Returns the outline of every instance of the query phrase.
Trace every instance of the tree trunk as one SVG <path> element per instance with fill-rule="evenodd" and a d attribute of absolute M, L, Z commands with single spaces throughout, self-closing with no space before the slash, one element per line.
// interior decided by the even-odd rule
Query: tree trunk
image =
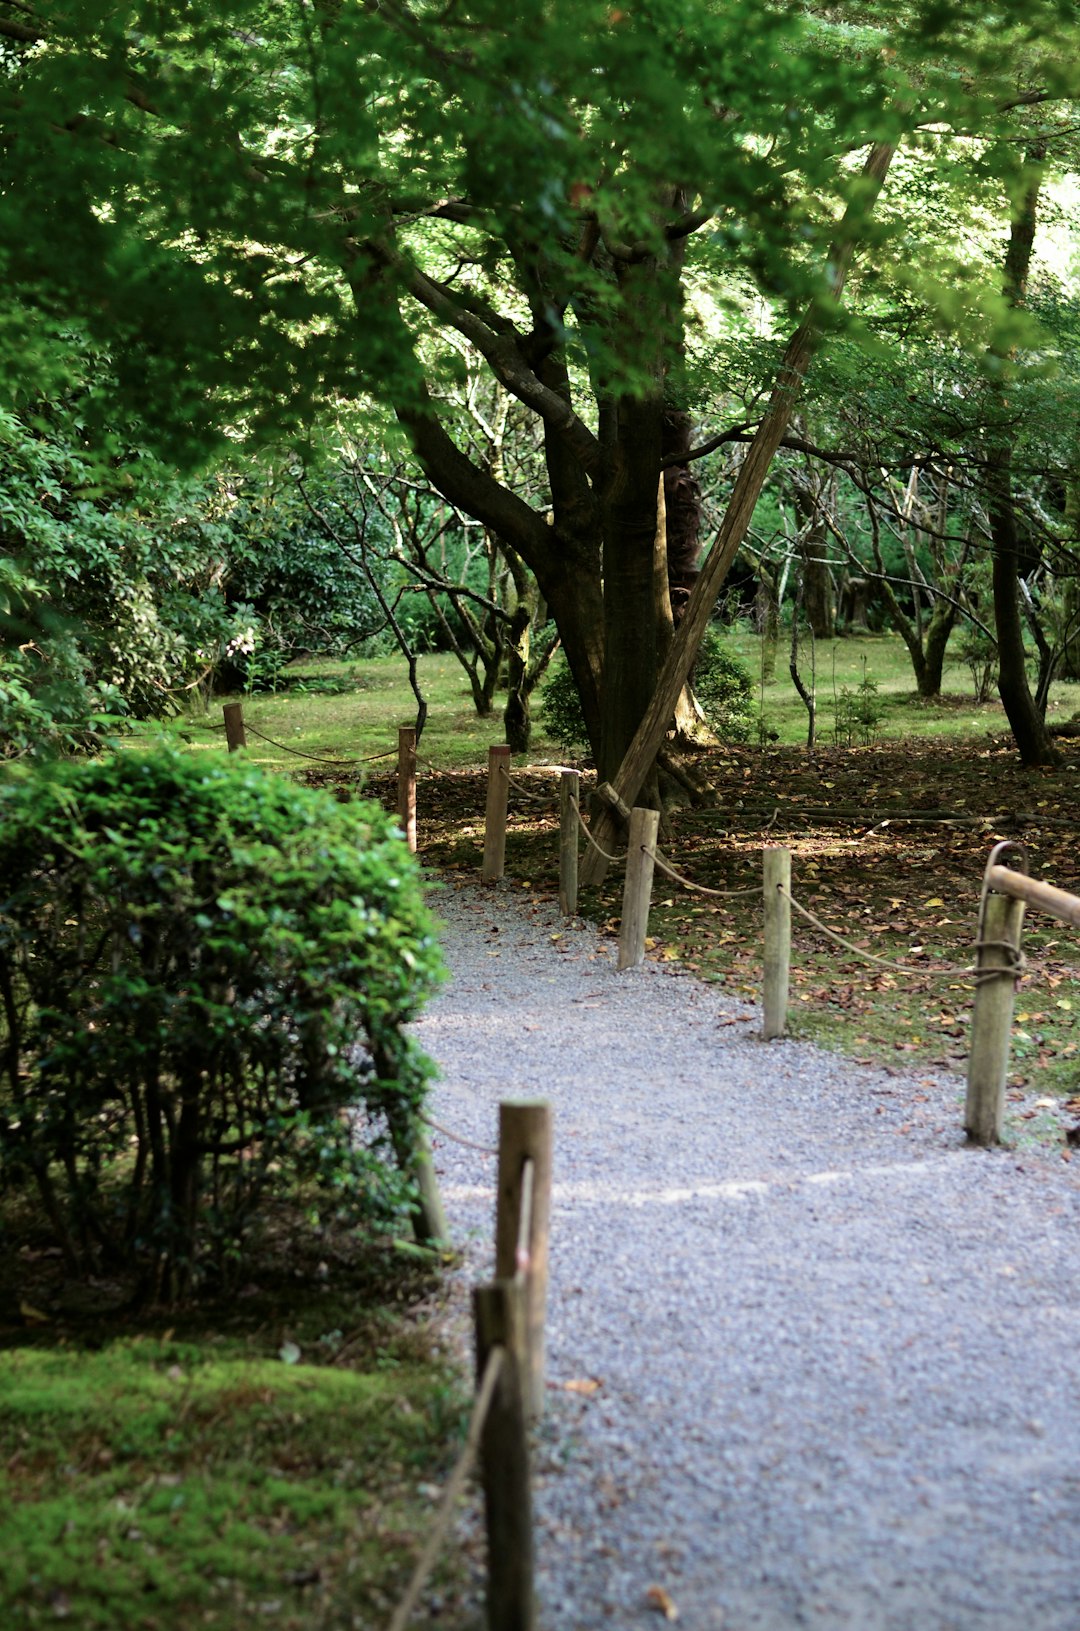
<path fill-rule="evenodd" d="M 821 313 L 815 303 L 787 345 L 767 408 L 746 453 L 713 547 L 695 586 L 656 685 L 654 695 L 617 772 L 614 788 L 625 803 L 632 805 L 653 766 L 679 694 L 688 677 L 722 584 L 747 530 L 774 457 L 788 427 L 821 329 Z M 895 151 L 893 143 L 878 143 L 864 165 L 858 201 L 846 213 L 830 258 L 829 294 L 832 301 L 839 300 L 855 246 L 854 222 L 863 223 L 884 183 Z M 604 876 L 605 865 L 591 849 L 580 874 L 583 884 L 596 883 Z M 609 849 L 615 824 L 611 814 L 603 814 L 596 819 L 596 843 Z"/>
<path fill-rule="evenodd" d="M 1033 697 L 1028 680 L 1019 587 L 1019 534 L 1012 482 L 1012 454 L 1010 441 L 1003 435 L 987 449 L 987 505 L 992 547 L 992 582 L 999 660 L 998 690 L 1024 766 L 1057 764 L 1060 758 Z M 1027 149 L 1026 162 L 1036 167 L 1012 221 L 1004 265 L 1003 294 L 1014 309 L 1024 304 L 1034 242 L 1045 145 L 1037 142 Z M 994 349 L 991 354 L 1004 361 L 1010 353 Z"/>

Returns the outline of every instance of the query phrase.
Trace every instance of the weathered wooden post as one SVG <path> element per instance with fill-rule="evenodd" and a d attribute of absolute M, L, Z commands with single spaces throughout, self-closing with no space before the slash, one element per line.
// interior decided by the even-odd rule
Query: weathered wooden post
<path fill-rule="evenodd" d="M 564 770 L 560 778 L 560 842 L 559 899 L 560 911 L 565 916 L 574 916 L 577 910 L 579 842 L 578 813 L 580 794 L 580 777 L 577 771 Z"/>
<path fill-rule="evenodd" d="M 974 998 L 964 1127 L 970 1141 L 982 1145 L 1000 1143 L 1003 1136 L 1005 1089 L 1025 902 L 1007 895 L 986 892 L 980 913 L 976 961 L 978 976 Z"/>
<path fill-rule="evenodd" d="M 245 747 L 247 744 L 241 703 L 236 702 L 223 705 L 223 712 L 226 740 L 229 753 Z"/>
<path fill-rule="evenodd" d="M 659 815 L 657 811 L 635 806 L 630 816 L 622 917 L 620 932 L 617 968 L 621 971 L 641 965 L 644 961 Z"/>
<path fill-rule="evenodd" d="M 495 1231 L 496 1277 L 509 1279 L 520 1273 L 525 1287 L 524 1318 L 524 1349 L 522 1379 L 526 1408 L 531 1420 L 541 1419 L 545 1400 L 545 1321 L 548 1275 L 548 1248 L 552 1163 L 553 1121 L 551 1104 L 544 1100 L 501 1101 L 499 1109 L 499 1147 Z M 524 1220 L 528 1234 L 521 1236 L 525 1168 L 530 1162 L 532 1171 L 530 1216 Z"/>
<path fill-rule="evenodd" d="M 765 846 L 763 850 L 764 948 L 763 1007 L 764 1011 L 763 1036 L 765 1040 L 780 1038 L 785 1034 L 789 993 L 791 930 L 790 888 L 791 884 L 791 853 L 785 846 Z"/>
<path fill-rule="evenodd" d="M 533 1580 L 534 1556 L 529 1457 L 522 1379 L 524 1288 L 510 1279 L 501 1279 L 488 1286 L 476 1288 L 474 1298 L 478 1376 L 482 1377 L 493 1348 L 502 1348 L 503 1356 L 480 1441 L 480 1471 L 484 1491 L 488 1547 L 488 1584 L 486 1610 L 488 1631 L 535 1631 L 536 1611 Z"/>
<path fill-rule="evenodd" d="M 399 823 L 406 837 L 409 849 L 415 853 L 417 848 L 416 783 L 416 731 L 414 726 L 400 726 L 398 733 L 398 761 L 397 810 Z"/>
<path fill-rule="evenodd" d="M 482 882 L 493 883 L 503 878 L 505 862 L 505 850 L 511 750 L 508 745 L 496 745 L 489 748 L 484 851 L 481 873 Z"/>

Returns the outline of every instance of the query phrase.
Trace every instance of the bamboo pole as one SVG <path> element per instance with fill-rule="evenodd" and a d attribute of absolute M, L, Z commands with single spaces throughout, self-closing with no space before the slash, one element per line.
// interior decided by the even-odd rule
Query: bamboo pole
<path fill-rule="evenodd" d="M 577 815 L 580 797 L 580 775 L 575 771 L 567 770 L 562 772 L 560 779 L 560 825 L 559 906 L 563 916 L 574 916 L 577 908 L 579 845 L 579 831 Z"/>
<path fill-rule="evenodd" d="M 397 810 L 399 823 L 406 838 L 410 850 L 415 854 L 417 847 L 416 779 L 416 731 L 413 725 L 398 727 L 398 765 Z"/>
<path fill-rule="evenodd" d="M 789 990 L 791 935 L 791 853 L 785 846 L 766 846 L 763 850 L 764 949 L 763 1006 L 764 1011 L 763 1036 L 765 1040 L 777 1039 L 785 1035 Z"/>
<path fill-rule="evenodd" d="M 976 969 L 1001 972 L 978 979 L 974 999 L 964 1127 L 970 1142 L 985 1146 L 1003 1141 L 1005 1089 L 1015 996 L 1016 975 L 1025 907 L 1024 900 L 1005 894 L 989 893 L 984 896 L 976 954 Z M 1026 885 L 1032 881 L 1012 872 L 1009 877 Z M 989 885 L 992 873 L 1008 870 L 992 866 L 986 874 Z"/>
<path fill-rule="evenodd" d="M 230 753 L 246 747 L 247 741 L 243 718 L 242 705 L 238 702 L 223 704 L 223 713 L 227 746 Z"/>
<path fill-rule="evenodd" d="M 631 811 L 617 967 L 621 971 L 641 965 L 644 961 L 659 815 L 656 810 L 636 807 Z"/>
<path fill-rule="evenodd" d="M 992 864 L 986 871 L 986 888 L 1017 899 L 1075 927 L 1080 927 L 1080 897 L 1010 868 Z"/>
<path fill-rule="evenodd" d="M 486 1615 L 488 1631 L 535 1631 L 536 1611 L 533 1580 L 534 1556 L 528 1439 L 522 1385 L 524 1295 L 521 1286 L 506 1278 L 473 1291 L 478 1377 L 483 1377 L 491 1350 L 501 1346 L 505 1351 L 480 1440 L 480 1473 L 484 1491 L 488 1546 L 488 1581 Z"/>
<path fill-rule="evenodd" d="M 511 749 L 507 744 L 489 747 L 484 852 L 481 874 L 481 880 L 492 884 L 503 877 L 505 865 L 505 849 Z"/>
<path fill-rule="evenodd" d="M 509 1279 L 520 1273 L 524 1282 L 524 1353 L 522 1382 L 528 1415 L 535 1421 L 543 1415 L 545 1396 L 545 1321 L 548 1275 L 548 1252 L 553 1136 L 552 1105 L 546 1100 L 509 1100 L 500 1102 L 498 1171 L 496 1197 L 495 1260 L 497 1277 Z M 525 1261 L 520 1261 L 522 1210 L 525 1188 L 531 1189 L 530 1215 L 526 1220 Z M 531 1163 L 531 1184 L 525 1186 L 526 1167 Z"/>

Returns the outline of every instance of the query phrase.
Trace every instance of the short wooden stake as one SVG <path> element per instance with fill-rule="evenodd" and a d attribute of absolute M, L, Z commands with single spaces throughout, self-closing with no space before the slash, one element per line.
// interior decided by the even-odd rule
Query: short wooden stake
<path fill-rule="evenodd" d="M 486 1612 L 487 1631 L 534 1631 L 536 1616 L 534 1589 L 534 1555 L 528 1439 L 522 1387 L 523 1289 L 511 1280 L 501 1279 L 490 1285 L 474 1289 L 474 1304 L 478 1376 L 482 1376 L 493 1348 L 503 1347 L 504 1356 L 480 1440 L 479 1465 L 484 1492 L 488 1546 L 488 1582 Z"/>
<path fill-rule="evenodd" d="M 416 731 L 414 726 L 400 726 L 398 733 L 398 765 L 397 810 L 399 823 L 406 838 L 410 851 L 415 853 L 417 847 L 416 787 Z"/>
<path fill-rule="evenodd" d="M 493 883 L 499 881 L 504 874 L 506 833 L 511 749 L 507 744 L 489 747 L 484 853 L 481 874 L 482 882 Z"/>
<path fill-rule="evenodd" d="M 247 744 L 241 703 L 235 702 L 223 705 L 223 714 L 228 751 L 233 752 L 245 747 Z"/>
<path fill-rule="evenodd" d="M 763 1002 L 764 1013 L 763 1036 L 765 1040 L 780 1038 L 785 1034 L 788 1007 L 791 941 L 791 853 L 785 846 L 766 846 L 763 850 L 764 952 Z"/>
<path fill-rule="evenodd" d="M 499 1109 L 499 1151 L 495 1226 L 496 1276 L 509 1279 L 522 1270 L 525 1289 L 524 1322 L 524 1348 L 522 1381 L 527 1412 L 532 1420 L 539 1420 L 545 1408 L 545 1322 L 548 1275 L 548 1247 L 552 1166 L 553 1120 L 551 1104 L 544 1100 L 501 1101 Z M 517 1259 L 522 1205 L 525 1163 L 532 1162 L 532 1208 L 528 1223 L 527 1262 L 521 1263 Z"/>
<path fill-rule="evenodd" d="M 1024 902 L 1003 894 L 987 893 L 980 920 L 976 968 L 1006 971 L 977 981 L 974 998 L 964 1127 L 970 1141 L 983 1146 L 1002 1142 L 1006 1080 L 1015 995 L 1015 978 L 1025 907 Z"/>
<path fill-rule="evenodd" d="M 559 906 L 563 916 L 574 916 L 577 910 L 579 839 L 578 813 L 580 794 L 580 776 L 576 771 L 562 771 L 560 779 L 560 841 Z"/>
<path fill-rule="evenodd" d="M 644 961 L 659 815 L 657 811 L 636 806 L 631 812 L 629 830 L 622 918 L 620 930 L 617 968 L 621 971 L 641 965 Z"/>

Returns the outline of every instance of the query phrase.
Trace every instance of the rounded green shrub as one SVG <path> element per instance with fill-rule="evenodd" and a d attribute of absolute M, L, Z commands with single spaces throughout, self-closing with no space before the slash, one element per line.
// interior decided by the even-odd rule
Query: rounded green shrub
<path fill-rule="evenodd" d="M 0 789 L 0 1176 L 36 1182 L 44 1209 L 71 1271 L 134 1270 L 153 1293 L 174 1293 L 238 1261 L 260 1210 L 269 1200 L 301 1194 L 373 1221 L 395 1222 L 410 1205 L 409 1157 L 429 1066 L 402 1031 L 440 975 L 441 960 L 414 859 L 389 816 L 372 803 L 345 803 L 234 758 L 159 749 L 55 766 Z"/>
<path fill-rule="evenodd" d="M 542 687 L 539 712 L 543 727 L 549 736 L 566 748 L 573 749 L 588 745 L 587 731 L 577 686 L 565 657 L 560 654 L 552 662 L 548 678 Z"/>
<path fill-rule="evenodd" d="M 749 672 L 739 660 L 725 651 L 722 636 L 714 629 L 708 629 L 702 642 L 694 669 L 693 686 L 709 726 L 724 740 L 742 742 L 750 739 L 753 712 L 753 685 Z M 555 661 L 541 696 L 540 714 L 545 730 L 553 739 L 570 749 L 587 745 L 587 733 L 576 684 L 564 657 Z"/>

